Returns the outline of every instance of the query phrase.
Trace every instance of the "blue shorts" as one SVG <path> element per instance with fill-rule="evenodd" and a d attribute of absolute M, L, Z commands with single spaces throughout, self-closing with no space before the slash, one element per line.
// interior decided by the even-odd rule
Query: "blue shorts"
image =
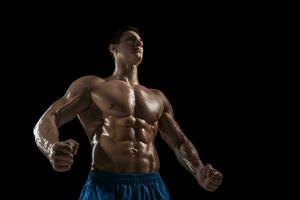
<path fill-rule="evenodd" d="M 88 178 L 83 188 L 80 196 L 80 200 L 169 200 L 170 198 L 166 186 L 161 178 L 160 174 L 158 172 L 152 173 L 119 173 L 99 171 L 94 170 L 89 173 Z"/>

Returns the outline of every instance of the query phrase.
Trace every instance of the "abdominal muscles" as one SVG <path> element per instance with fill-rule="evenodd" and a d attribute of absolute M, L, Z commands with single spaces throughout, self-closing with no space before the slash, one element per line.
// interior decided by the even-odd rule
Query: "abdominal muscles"
<path fill-rule="evenodd" d="M 157 132 L 158 122 L 149 123 L 144 120 L 139 118 L 134 118 L 132 115 L 124 117 L 115 117 L 109 116 L 105 118 L 103 126 L 97 130 L 93 136 L 92 143 L 92 169 L 99 170 L 117 172 L 140 172 L 144 173 L 151 172 L 159 171 L 159 159 L 154 144 L 154 140 Z"/>

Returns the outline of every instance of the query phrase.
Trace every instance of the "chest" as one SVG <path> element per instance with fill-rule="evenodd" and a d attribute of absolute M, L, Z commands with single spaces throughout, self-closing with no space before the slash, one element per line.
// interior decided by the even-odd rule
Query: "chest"
<path fill-rule="evenodd" d="M 159 119 L 163 111 L 163 105 L 162 101 L 156 93 L 151 90 L 141 86 L 131 86 L 126 83 L 122 81 L 109 81 L 104 83 L 100 86 L 95 89 L 92 94 L 92 98 L 94 102 L 102 112 L 105 116 L 110 115 L 118 117 L 122 117 L 132 115 L 137 118 L 142 118 L 149 122 L 153 122 Z"/>

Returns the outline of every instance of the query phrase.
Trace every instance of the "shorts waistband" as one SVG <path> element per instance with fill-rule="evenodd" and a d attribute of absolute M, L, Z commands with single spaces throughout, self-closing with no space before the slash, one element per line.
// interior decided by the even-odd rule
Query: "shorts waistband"
<path fill-rule="evenodd" d="M 162 180 L 159 172 L 143 173 L 120 173 L 104 171 L 96 170 L 91 170 L 89 174 L 89 179 L 92 180 L 96 180 L 98 184 L 99 183 L 110 183 L 129 184 L 146 184 L 158 182 L 161 182 Z"/>

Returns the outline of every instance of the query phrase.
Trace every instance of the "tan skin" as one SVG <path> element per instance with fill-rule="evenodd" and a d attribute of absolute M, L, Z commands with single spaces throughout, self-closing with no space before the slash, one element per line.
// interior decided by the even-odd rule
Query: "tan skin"
<path fill-rule="evenodd" d="M 94 76 L 85 76 L 73 82 L 64 96 L 58 100 L 45 112 L 36 125 L 34 131 L 36 142 L 39 148 L 49 159 L 54 170 L 61 172 L 70 170 L 79 145 L 73 138 L 66 141 L 59 141 L 59 127 L 73 119 L 77 116 L 83 126 L 92 146 L 92 160 L 91 169 L 115 172 L 124 172 L 147 173 L 159 171 L 160 163 L 154 143 L 158 130 L 165 141 L 172 149 L 181 165 L 189 171 L 197 180 L 200 186 L 209 191 L 214 191 L 221 185 L 223 175 L 209 164 L 203 165 L 194 146 L 186 137 L 175 120 L 171 105 L 163 93 L 158 90 L 147 88 L 139 84 L 137 76 L 137 67 L 141 63 L 143 55 L 143 43 L 139 35 L 133 31 L 127 31 L 122 34 L 119 44 L 111 44 L 109 48 L 114 57 L 115 63 L 115 70 L 111 77 L 104 79 Z"/>

